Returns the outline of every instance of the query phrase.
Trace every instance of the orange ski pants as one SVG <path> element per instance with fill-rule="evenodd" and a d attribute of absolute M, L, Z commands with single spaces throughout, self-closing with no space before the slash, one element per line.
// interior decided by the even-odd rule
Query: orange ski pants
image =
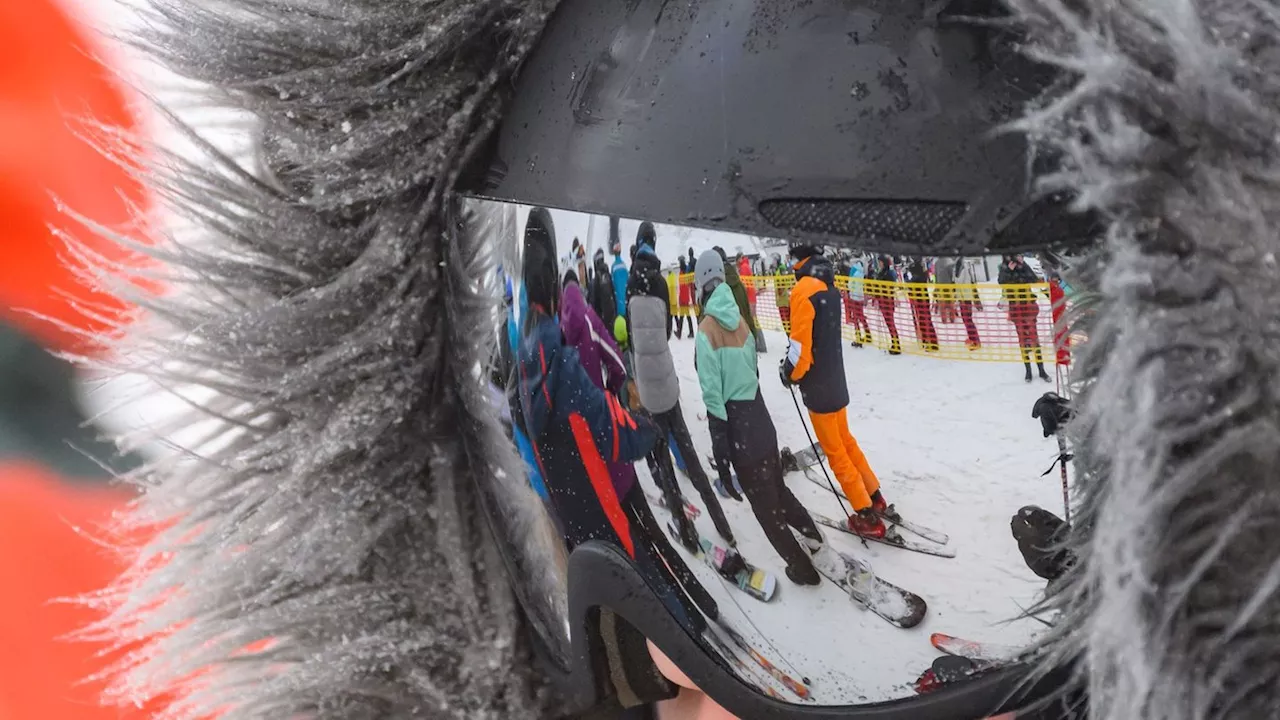
<path fill-rule="evenodd" d="M 846 407 L 835 412 L 822 414 L 809 412 L 818 440 L 839 483 L 856 512 L 871 506 L 871 497 L 879 488 L 879 481 L 848 427 Z"/>

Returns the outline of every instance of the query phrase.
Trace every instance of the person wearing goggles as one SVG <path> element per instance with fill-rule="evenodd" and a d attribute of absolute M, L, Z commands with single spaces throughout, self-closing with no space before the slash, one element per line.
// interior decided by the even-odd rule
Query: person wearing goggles
<path fill-rule="evenodd" d="M 1280 506 L 1271 487 L 1277 442 L 1276 157 L 1279 22 L 1271 4 L 1182 0 L 955 2 L 548 0 L 155 1 L 142 43 L 255 123 L 256 153 L 250 167 L 222 155 L 153 172 L 159 194 L 208 231 L 208 241 L 156 253 L 183 283 L 127 341 L 163 358 L 147 368 L 217 423 L 210 440 L 134 474 L 145 491 L 124 522 L 158 529 L 114 589 L 107 629 L 138 648 L 120 668 L 114 699 L 163 702 L 166 717 L 467 718 L 848 718 L 962 720 L 999 716 L 1133 720 L 1274 717 L 1280 705 L 1271 661 Z M 627 291 L 627 367 L 665 352 L 678 389 L 662 402 L 593 382 L 566 336 L 556 257 L 633 256 L 623 287 L 645 282 L 636 269 L 675 266 L 678 254 L 720 246 L 774 258 L 782 247 L 831 247 L 877 258 L 865 282 L 875 351 L 841 353 L 831 371 L 898 511 L 881 536 L 853 531 L 852 506 L 805 414 L 772 372 L 750 381 L 747 322 L 725 294 L 708 298 L 710 353 L 742 363 L 737 373 L 715 373 L 707 346 L 666 341 L 671 301 Z M 986 357 L 1054 359 L 1050 313 L 1019 312 L 1016 339 L 1000 307 L 999 256 L 1049 249 L 1069 257 L 1073 362 L 1056 370 L 1074 417 L 1043 438 L 1026 415 L 1044 389 L 1008 380 L 1001 362 L 976 362 L 966 327 L 942 322 L 922 339 L 888 257 L 968 257 L 980 263 L 972 311 Z M 814 284 L 777 271 L 756 277 L 755 317 L 779 364 L 800 301 L 847 339 L 837 277 Z M 687 427 L 679 452 L 691 470 L 714 451 L 701 419 L 726 419 L 730 461 L 748 502 L 709 496 L 705 472 L 656 478 L 638 458 L 671 452 L 647 416 L 673 412 L 660 425 Z M 1040 477 L 1047 457 L 1068 458 L 1074 483 L 1058 521 L 1059 486 Z M 517 330 L 502 395 L 489 392 L 503 324 Z M 755 518 L 762 481 L 796 518 Z M 760 403 L 742 423 L 713 399 L 745 403 L 754 388 Z M 766 433 L 750 422 L 770 417 L 783 487 Z M 508 309 L 499 264 L 513 280 Z"/>

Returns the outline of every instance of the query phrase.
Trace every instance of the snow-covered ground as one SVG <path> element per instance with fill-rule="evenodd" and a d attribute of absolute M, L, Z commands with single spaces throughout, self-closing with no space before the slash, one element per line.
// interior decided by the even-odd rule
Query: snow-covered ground
<path fill-rule="evenodd" d="M 832 583 L 800 588 L 785 578 L 784 563 L 768 543 L 747 503 L 721 501 L 745 559 L 778 576 L 778 594 L 769 604 L 758 602 L 725 583 L 710 567 L 686 554 L 686 561 L 717 600 L 722 615 L 793 678 L 808 677 L 814 704 L 866 703 L 903 697 L 912 693 L 911 684 L 939 653 L 930 645 L 929 633 L 942 632 L 970 639 L 1021 645 L 1044 627 L 1034 619 L 1017 619 L 1040 595 L 1045 583 L 1026 567 L 1009 530 L 1011 516 L 1022 506 L 1036 503 L 1061 515 L 1062 497 L 1058 473 L 1040 477 L 1059 452 L 1054 439 L 1045 439 L 1029 410 L 1037 397 L 1053 387 L 1040 382 L 1025 384 L 1020 365 L 946 361 L 927 357 L 895 356 L 869 348 L 844 349 L 851 397 L 850 427 L 880 479 L 885 496 L 909 519 L 949 534 L 956 558 L 938 558 L 876 544 L 865 547 L 853 536 L 823 528 L 825 536 L 839 551 L 867 559 L 881 578 L 921 595 L 930 605 L 925 621 L 911 630 L 899 629 L 860 607 Z M 782 333 L 768 333 L 769 354 L 760 358 L 762 391 L 779 432 L 779 443 L 797 450 L 809 444 L 791 398 L 773 372 L 787 347 Z M 710 439 L 693 363 L 693 340 L 671 339 L 681 384 L 682 408 L 696 445 L 710 453 Z M 786 482 L 803 504 L 834 519 L 845 517 L 833 494 L 794 472 Z M 696 522 L 704 537 L 719 538 L 706 512 Z M 658 492 L 643 463 L 636 465 L 649 492 Z M 681 479 L 687 499 L 702 504 L 688 479 Z M 794 700 L 778 683 L 771 683 L 785 697 Z M 666 510 L 655 508 L 660 520 L 666 521 Z"/>

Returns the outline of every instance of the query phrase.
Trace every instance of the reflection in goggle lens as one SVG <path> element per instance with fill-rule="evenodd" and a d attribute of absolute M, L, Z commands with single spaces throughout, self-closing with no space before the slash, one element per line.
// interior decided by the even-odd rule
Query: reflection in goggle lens
<path fill-rule="evenodd" d="M 506 261 L 511 288 L 497 383 L 506 386 L 513 438 L 568 550 L 590 539 L 605 539 L 624 550 L 678 623 L 760 692 L 790 702 L 842 705 L 888 700 L 962 681 L 1009 663 L 1045 626 L 1025 613 L 1068 560 L 1052 554 L 1052 540 L 1062 528 L 1063 485 L 1043 469 L 1066 449 L 1027 415 L 1070 362 L 1070 338 L 1055 329 L 1069 293 L 1049 266 L 1029 257 L 900 258 L 623 219 L 519 206 L 519 256 Z"/>

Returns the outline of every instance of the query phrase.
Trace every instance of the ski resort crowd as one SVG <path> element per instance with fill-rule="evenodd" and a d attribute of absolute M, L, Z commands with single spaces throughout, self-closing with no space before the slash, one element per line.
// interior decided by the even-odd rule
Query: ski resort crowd
<path fill-rule="evenodd" d="M 716 544 L 700 537 L 689 515 L 699 512 L 683 498 L 675 473 L 681 469 L 697 491 L 724 545 L 737 545 L 718 496 L 748 502 L 766 538 L 786 564 L 785 575 L 798 585 L 818 585 L 822 579 L 812 560 L 824 541 L 808 511 L 784 483 L 784 453 L 780 451 L 774 419 L 761 394 L 758 358 L 764 346 L 737 263 L 716 247 L 692 261 L 692 283 L 687 291 L 664 271 L 655 250 L 660 238 L 651 222 L 640 225 L 630 262 L 623 261 L 614 223 L 611 266 L 598 251 L 587 269 L 582 245 L 574 243 L 575 263 L 561 276 L 556 259 L 554 229 L 550 212 L 535 207 L 526 222 L 520 282 L 507 281 L 507 307 L 493 382 L 505 390 L 512 437 L 529 467 L 532 483 L 553 510 L 569 549 L 591 539 L 615 537 L 657 587 L 683 587 L 688 597 L 672 598 L 695 627 L 701 623 L 697 610 L 715 619 L 716 605 L 668 542 L 649 502 L 673 510 L 670 532 L 695 557 L 711 551 Z M 885 518 L 896 514 L 883 495 L 876 474 L 849 429 L 841 328 L 845 295 L 836 285 L 836 268 L 819 246 L 791 246 L 793 285 L 788 295 L 789 348 L 777 372 L 780 383 L 800 393 L 822 450 L 853 509 L 846 522 L 847 531 L 872 539 L 886 536 Z M 696 328 L 685 328 L 695 339 L 695 363 L 712 446 L 711 460 L 718 479 L 710 480 L 686 424 L 670 341 L 679 328 L 681 306 L 696 308 Z M 662 495 L 646 497 L 632 465 L 643 458 Z M 745 562 L 731 550 L 717 569 L 733 578 Z"/>
<path fill-rule="evenodd" d="M 959 360 L 1022 361 L 1027 382 L 1034 380 L 1033 363 L 1041 380 L 1052 381 L 1044 366 L 1047 344 L 1057 365 L 1070 364 L 1070 338 L 1062 326 L 1069 289 L 1057 274 L 1058 257 L 1043 253 L 1034 264 L 1019 255 L 1003 255 L 993 273 L 982 257 L 935 258 L 876 255 L 845 250 L 829 252 L 844 307 L 842 334 L 854 347 L 877 346 L 896 356 L 907 352 Z M 789 298 L 796 282 L 793 262 L 774 257 L 749 257 L 739 253 L 735 260 L 735 272 L 745 289 L 755 326 L 789 333 L 791 325 Z M 682 318 L 699 315 L 691 263 L 680 257 L 679 267 L 670 271 L 669 282 L 681 292 L 672 294 L 679 338 Z"/>

